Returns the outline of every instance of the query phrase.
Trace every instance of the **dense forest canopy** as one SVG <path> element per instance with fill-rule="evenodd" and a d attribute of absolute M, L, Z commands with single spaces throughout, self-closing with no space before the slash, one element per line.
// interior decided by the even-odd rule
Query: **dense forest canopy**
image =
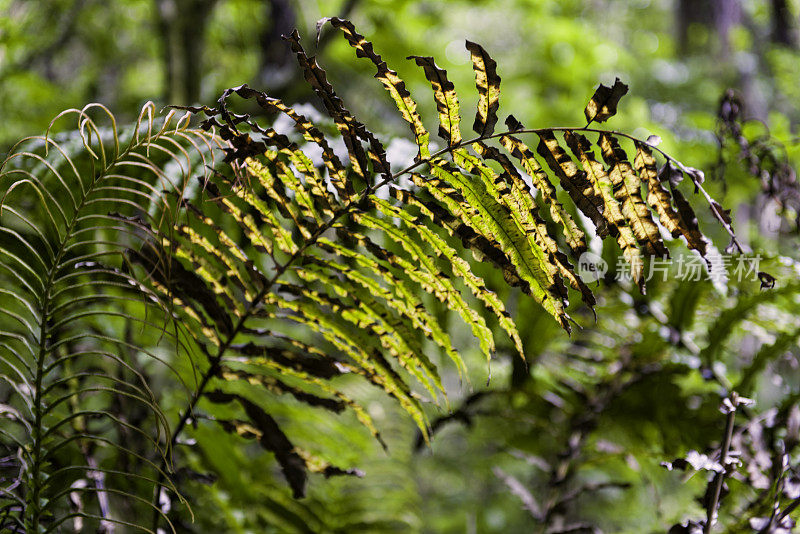
<path fill-rule="evenodd" d="M 800 3 L 788 0 L 536 0 L 464 1 L 254 0 L 0 0 L 0 147 L 6 156 L 0 176 L 0 529 L 9 532 L 668 532 L 794 532 L 800 506 L 800 291 L 798 151 Z"/>

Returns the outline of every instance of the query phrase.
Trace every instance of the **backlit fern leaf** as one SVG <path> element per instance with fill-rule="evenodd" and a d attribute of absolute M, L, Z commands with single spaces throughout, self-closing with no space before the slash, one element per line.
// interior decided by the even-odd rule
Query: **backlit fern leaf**
<path fill-rule="evenodd" d="M 185 220 L 172 236 L 161 235 L 165 247 L 174 250 L 187 284 L 202 283 L 209 302 L 185 296 L 141 251 L 131 253 L 151 272 L 163 299 L 172 299 L 204 334 L 208 363 L 187 415 L 209 391 L 223 391 L 235 379 L 327 409 L 353 408 L 374 435 L 379 435 L 365 411 L 328 381 L 340 373 L 358 374 L 399 401 L 427 436 L 428 424 L 421 402 L 445 394 L 437 367 L 426 351 L 425 338 L 449 356 L 464 377 L 464 362 L 422 295 L 426 293 L 456 313 L 470 328 L 488 360 L 496 349 L 492 329 L 461 293 L 462 285 L 490 311 L 524 358 L 518 327 L 501 302 L 463 257 L 464 249 L 501 269 L 507 282 L 537 300 L 564 329 L 570 331 L 569 288 L 578 292 L 585 305 L 593 307 L 594 297 L 567 257 L 587 251 L 587 235 L 616 236 L 643 291 L 643 258 L 668 253 L 640 191 L 643 181 L 655 192 L 646 197 L 661 219 L 673 213 L 670 194 L 649 174 L 652 164 L 649 148 L 637 140 L 636 170 L 628 161 L 618 139 L 633 139 L 626 135 L 589 128 L 526 130 L 511 116 L 506 131 L 494 134 L 501 87 L 495 63 L 481 46 L 467 41 L 480 98 L 473 126 L 479 137 L 463 140 L 456 89 L 432 57 L 411 56 L 431 85 L 439 117 L 438 133 L 448 146 L 432 153 L 429 134 L 406 85 L 349 21 L 334 18 L 319 21 L 318 32 L 329 22 L 357 52 L 375 66 L 376 74 L 410 128 L 419 153 L 410 167 L 394 171 L 378 138 L 346 108 L 314 57 L 307 55 L 296 32 L 287 38 L 305 75 L 343 139 L 350 163 L 346 166 L 337 158 L 321 129 L 291 107 L 245 85 L 224 91 L 217 107 L 184 108 L 206 115 L 202 125 L 228 141 L 225 159 L 233 165 L 202 184 L 206 199 L 181 199 Z M 308 144 L 321 152 L 321 166 L 290 137 L 229 110 L 229 99 L 235 95 L 253 101 L 266 112 L 288 115 Z M 296 495 L 304 494 L 302 463 L 284 449 L 297 450 L 287 439 L 260 442 L 276 455 Z M 220 423 L 231 431 L 251 435 L 265 409 L 231 394 L 214 393 L 213 402 L 239 402 L 250 421 Z M 587 108 L 587 118 L 599 121 L 611 117 L 624 90 L 599 89 Z M 538 159 L 519 137 L 533 132 L 540 138 L 537 151 L 573 202 L 565 205 Z M 264 355 L 281 354 L 284 360 L 242 370 L 243 350 Z M 598 145 L 608 168 L 591 156 L 592 143 L 582 134 L 599 132 Z M 693 235 L 681 220 L 669 216 L 670 231 Z M 324 360 L 336 362 L 337 372 L 322 375 L 314 371 Z M 403 189 L 393 183 L 407 174 L 415 187 Z M 281 375 L 297 378 L 296 387 L 281 386 Z M 576 210 L 586 215 L 596 228 L 581 225 Z M 376 194 L 391 184 L 389 200 Z M 575 163 L 561 145 L 568 145 L 579 160 Z"/>

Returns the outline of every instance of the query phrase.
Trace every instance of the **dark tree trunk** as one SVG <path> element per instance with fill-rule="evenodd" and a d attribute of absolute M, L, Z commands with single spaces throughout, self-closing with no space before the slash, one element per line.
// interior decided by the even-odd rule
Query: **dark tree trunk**
<path fill-rule="evenodd" d="M 785 46 L 793 48 L 798 48 L 797 37 L 796 24 L 792 13 L 786 0 L 772 0 L 772 41 Z"/>
<path fill-rule="evenodd" d="M 156 14 L 158 28 L 162 38 L 164 65 L 164 98 L 168 104 L 187 105 L 195 103 L 199 100 L 206 29 L 216 0 L 156 0 Z"/>
<path fill-rule="evenodd" d="M 720 41 L 721 50 L 720 51 L 723 57 L 728 57 L 730 54 L 729 32 L 736 25 L 740 24 L 742 20 L 742 12 L 739 0 L 716 0 L 713 4 L 713 8 L 714 25 Z"/>
<path fill-rule="evenodd" d="M 261 62 L 258 75 L 258 81 L 269 94 L 277 94 L 295 78 L 295 68 L 292 54 L 289 46 L 281 37 L 290 34 L 296 26 L 296 15 L 290 0 L 271 0 L 266 3 L 265 21 L 268 21 L 260 37 L 261 53 Z"/>
<path fill-rule="evenodd" d="M 741 22 L 742 18 L 742 12 L 739 0 L 679 0 L 676 14 L 680 54 L 685 54 L 689 52 L 689 41 L 692 24 L 700 24 L 714 29 L 719 41 L 719 52 L 722 57 L 726 57 L 730 54 L 729 33 L 732 27 Z"/>
<path fill-rule="evenodd" d="M 713 20 L 713 15 L 712 6 L 713 0 L 679 0 L 677 5 L 676 20 L 679 47 L 681 54 L 687 54 L 689 46 L 688 46 L 691 27 L 694 24 L 701 24 L 706 26 L 710 26 Z"/>
<path fill-rule="evenodd" d="M 297 20 L 294 0 L 267 0 L 264 19 L 268 21 L 264 26 L 260 38 L 261 60 L 257 77 L 258 84 L 272 96 L 284 99 L 306 98 L 310 91 L 309 85 L 302 83 L 302 76 L 289 46 L 281 37 L 290 34 L 296 27 Z M 328 28 L 321 36 L 315 50 L 308 52 L 313 55 L 319 55 L 335 34 Z M 344 0 L 338 12 L 339 17 L 348 18 L 359 3 L 359 0 Z"/>
<path fill-rule="evenodd" d="M 740 0 L 679 0 L 676 7 L 677 34 L 679 41 L 679 51 L 682 56 L 692 52 L 702 52 L 714 54 L 717 60 L 731 68 L 737 75 L 729 81 L 740 88 L 750 118 L 766 118 L 768 107 L 765 96 L 757 81 L 759 72 L 763 67 L 763 60 L 757 46 L 754 51 L 755 62 L 741 61 L 736 63 L 732 62 L 729 34 L 735 25 L 752 23 L 745 19 Z M 715 44 L 703 50 L 692 50 L 690 44 L 692 27 L 699 24 L 713 30 L 717 38 Z M 783 0 L 772 0 L 774 25 L 778 15 L 775 9 L 786 15 L 787 3 Z M 786 20 L 782 20 L 781 24 L 790 24 Z"/>

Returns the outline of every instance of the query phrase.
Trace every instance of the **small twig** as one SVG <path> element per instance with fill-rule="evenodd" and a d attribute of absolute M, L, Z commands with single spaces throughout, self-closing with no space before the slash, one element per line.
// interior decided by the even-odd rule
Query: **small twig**
<path fill-rule="evenodd" d="M 715 476 L 715 484 L 713 497 L 707 510 L 707 519 L 703 530 L 704 534 L 709 534 L 716 519 L 717 513 L 717 509 L 725 476 L 725 464 L 730 447 L 733 434 L 735 416 L 738 404 L 738 394 L 733 391 L 728 399 L 731 405 L 728 410 L 724 439 L 721 450 L 720 461 L 723 471 Z"/>
<path fill-rule="evenodd" d="M 785 518 L 799 506 L 800 506 L 800 498 L 797 498 L 788 505 L 781 514 L 778 519 L 779 525 L 781 521 Z"/>

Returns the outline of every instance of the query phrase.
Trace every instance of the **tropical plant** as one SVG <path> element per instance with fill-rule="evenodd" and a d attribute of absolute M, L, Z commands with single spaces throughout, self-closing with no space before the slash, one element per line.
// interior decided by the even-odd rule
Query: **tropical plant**
<path fill-rule="evenodd" d="M 572 289 L 591 312 L 596 298 L 570 262 L 588 250 L 586 234 L 612 238 L 628 263 L 633 284 L 644 293 L 646 259 L 669 255 L 662 229 L 706 257 L 710 247 L 677 183 L 685 173 L 738 247 L 727 212 L 703 190 L 701 172 L 681 164 L 657 148 L 655 136 L 646 140 L 593 126 L 612 117 L 628 88 L 618 80 L 610 87 L 600 85 L 585 108 L 585 126 L 527 129 L 509 114 L 505 131 L 495 133 L 500 90 L 496 64 L 480 45 L 467 41 L 479 96 L 471 140 L 462 138 L 458 98 L 447 74 L 429 57 L 411 56 L 433 88 L 443 146 L 434 144 L 403 81 L 347 20 L 321 20 L 340 31 L 359 57 L 369 60 L 412 131 L 417 156 L 403 169 L 392 168 L 380 139 L 346 109 L 314 58 L 307 55 L 296 32 L 287 38 L 303 72 L 334 124 L 314 123 L 284 103 L 245 85 L 224 91 L 216 107 L 179 108 L 207 117 L 194 129 L 186 115 L 172 127 L 175 109 L 156 127 L 152 105 L 146 106 L 128 139 L 118 135 L 112 114 L 109 128 L 100 128 L 90 115 L 96 106 L 77 111 L 78 132 L 57 140 L 46 134 L 16 147 L 3 166 L 2 182 L 2 342 L 3 414 L 11 423 L 2 429 L 4 479 L 2 525 L 18 532 L 55 532 L 70 520 L 75 530 L 118 523 L 153 532 L 163 524 L 175 530 L 170 513 L 182 478 L 202 476 L 171 461 L 188 426 L 216 425 L 273 452 L 296 498 L 304 495 L 309 471 L 327 476 L 361 473 L 356 469 L 339 467 L 295 444 L 282 429 L 278 395 L 336 413 L 350 410 L 378 441 L 382 439 L 368 411 L 347 391 L 358 377 L 395 399 L 416 423 L 425 442 L 430 435 L 425 403 L 447 399 L 434 347 L 464 376 L 464 363 L 443 319 L 449 309 L 467 325 L 489 362 L 495 353 L 495 335 L 480 308 L 489 310 L 524 360 L 520 331 L 508 309 L 464 253 L 501 271 L 506 282 L 534 300 L 565 332 L 572 329 L 568 298 Z M 261 125 L 248 115 L 232 112 L 228 101 L 234 95 L 255 103 L 263 112 L 287 116 L 301 136 Z M 178 396 L 182 386 L 189 394 L 173 425 L 163 410 L 164 398 Z M 520 138 L 531 133 L 539 138 L 535 154 Z M 335 148 L 340 137 L 349 165 L 342 164 Z M 632 163 L 622 145 L 628 144 L 636 151 Z M 659 172 L 654 151 L 665 159 Z M 149 509 L 154 520 L 142 524 Z"/>
<path fill-rule="evenodd" d="M 155 297 L 124 270 L 120 258 L 137 230 L 123 219 L 121 213 L 147 218 L 156 227 L 169 221 L 153 219 L 152 208 L 158 205 L 161 188 L 181 188 L 194 165 L 211 155 L 211 135 L 189 126 L 188 115 L 176 123 L 173 111 L 156 128 L 153 104 L 147 104 L 132 131 L 120 136 L 112 113 L 98 105 L 64 112 L 61 116 L 78 116 L 77 132 L 56 140 L 47 134 L 22 140 L 4 162 L 2 177 L 2 278 L 2 373 L 4 393 L 2 440 L 4 451 L 3 526 L 13 531 L 38 532 L 58 530 L 69 519 L 79 531 L 85 519 L 125 522 L 121 514 L 110 513 L 118 501 L 135 503 L 160 466 L 154 459 L 167 453 L 163 436 L 169 433 L 168 421 L 142 371 L 150 360 L 170 366 L 159 353 L 161 342 L 179 341 L 166 327 Z M 133 434 L 149 442 L 145 456 L 125 446 Z M 110 121 L 107 127 L 98 126 L 97 114 Z M 95 505 L 83 507 L 90 494 Z"/>

